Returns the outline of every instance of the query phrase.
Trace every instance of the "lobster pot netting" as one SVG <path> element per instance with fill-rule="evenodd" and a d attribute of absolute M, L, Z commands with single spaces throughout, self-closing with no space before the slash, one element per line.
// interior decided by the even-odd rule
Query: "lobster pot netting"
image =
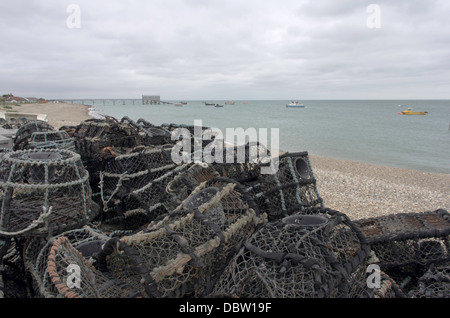
<path fill-rule="evenodd" d="M 249 142 L 243 145 L 235 146 L 225 146 L 224 140 L 217 140 L 205 147 L 203 156 L 206 162 L 211 162 L 213 167 L 221 176 L 230 178 L 242 183 L 257 178 L 261 173 L 261 166 L 270 166 L 270 151 L 262 144 L 255 142 Z"/>
<path fill-rule="evenodd" d="M 7 153 L 3 157 L 1 173 L 0 198 L 1 209 L 0 214 L 0 235 L 9 236 L 45 236 L 60 233 L 83 225 L 93 219 L 97 212 L 98 208 L 90 199 L 91 191 L 88 181 L 88 174 L 82 165 L 79 154 L 65 150 L 47 149 L 45 150 L 26 150 Z"/>
<path fill-rule="evenodd" d="M 36 237 L 29 238 L 24 247 L 23 257 L 26 270 L 29 272 L 32 279 L 32 286 L 37 297 L 44 297 L 48 298 L 61 296 L 58 290 L 53 283 L 49 274 L 48 259 L 51 249 L 56 241 L 62 237 L 83 255 L 85 262 L 92 262 L 92 254 L 100 249 L 100 246 L 110 238 L 104 234 L 87 225 L 80 228 L 68 231 L 47 239 Z M 73 264 L 84 264 L 79 257 Z M 66 271 L 63 275 L 66 281 L 69 274 L 66 267 Z M 89 276 L 83 276 L 82 279 L 92 279 L 95 277 Z M 59 267 L 64 270 L 63 264 Z"/>
<path fill-rule="evenodd" d="M 183 203 L 170 213 L 149 224 L 146 230 L 133 235 L 120 238 L 113 238 L 105 244 L 102 251 L 97 257 L 97 263 L 102 271 L 108 271 L 121 280 L 127 281 L 133 286 L 138 286 L 147 297 L 193 297 L 206 295 L 211 288 L 215 279 L 237 244 L 249 237 L 258 225 L 265 222 L 265 217 L 252 208 L 253 204 L 251 198 L 242 193 L 241 186 L 233 180 L 220 178 L 214 178 L 196 188 L 193 192 Z"/>
<path fill-rule="evenodd" d="M 33 121 L 28 121 L 18 129 L 15 135 L 14 139 L 13 150 L 24 150 L 27 146 L 33 133 L 38 132 L 50 132 L 55 131 L 54 127 L 44 121 L 38 120 Z"/>
<path fill-rule="evenodd" d="M 318 192 L 316 185 L 316 180 L 314 177 L 312 167 L 309 160 L 309 156 L 307 152 L 302 152 L 298 153 L 288 153 L 281 155 L 278 159 L 278 164 L 272 161 L 271 165 L 272 173 L 260 175 L 257 180 L 247 183 L 249 191 L 256 196 L 256 200 L 261 210 L 267 213 L 270 221 L 279 219 L 299 210 L 309 207 L 323 207 L 323 201 Z"/>
<path fill-rule="evenodd" d="M 267 223 L 248 239 L 223 272 L 211 295 L 219 297 L 268 298 L 314 298 L 337 297 L 366 297 L 372 295 L 366 286 L 365 272 L 370 253 L 370 247 L 361 232 L 350 220 L 347 216 L 337 211 L 316 207 L 312 207 L 283 219 Z"/>
<path fill-rule="evenodd" d="M 395 214 L 373 218 L 358 220 L 354 223 L 360 228 L 367 238 L 378 259 L 378 263 L 382 270 L 394 279 L 406 292 L 410 289 L 416 288 L 418 282 L 417 279 L 422 276 L 431 264 L 439 264 L 450 260 L 449 250 L 450 246 L 450 216 L 448 212 L 441 209 L 441 210 L 422 212 L 424 213 L 405 213 Z"/>
<path fill-rule="evenodd" d="M 29 149 L 39 149 L 50 148 L 63 149 L 73 151 L 75 151 L 75 146 L 74 139 L 70 137 L 68 133 L 65 131 L 58 130 L 60 131 L 41 132 L 43 131 L 38 132 L 34 132 L 31 136 L 28 145 L 24 148 Z"/>
<path fill-rule="evenodd" d="M 409 291 L 408 296 L 412 298 L 450 298 L 450 262 L 445 263 L 437 265 L 433 264 L 430 267 L 425 273 L 418 281 L 418 287 L 414 290 Z"/>

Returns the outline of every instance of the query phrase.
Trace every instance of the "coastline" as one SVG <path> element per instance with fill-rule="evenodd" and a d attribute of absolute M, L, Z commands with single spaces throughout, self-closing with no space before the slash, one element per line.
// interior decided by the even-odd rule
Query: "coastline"
<path fill-rule="evenodd" d="M 450 174 L 431 173 L 414 170 L 375 165 L 367 163 L 309 155 L 319 194 L 322 198 L 326 207 L 334 209 L 346 214 L 353 220 L 397 213 L 432 211 L 438 209 L 450 210 Z M 90 106 L 80 104 L 62 103 L 49 103 L 45 104 L 28 104 L 13 106 L 13 111 L 21 112 L 46 114 L 49 124 L 58 129 L 62 126 L 70 126 L 77 125 L 84 120 L 95 118 Z"/>
<path fill-rule="evenodd" d="M 48 123 L 53 126 L 56 130 L 63 126 L 76 126 L 81 122 L 88 119 L 95 118 L 90 112 L 90 106 L 80 104 L 72 103 L 39 103 L 37 104 L 27 104 L 15 105 L 12 110 L 14 111 L 26 113 L 33 113 L 46 114 L 47 116 Z"/>

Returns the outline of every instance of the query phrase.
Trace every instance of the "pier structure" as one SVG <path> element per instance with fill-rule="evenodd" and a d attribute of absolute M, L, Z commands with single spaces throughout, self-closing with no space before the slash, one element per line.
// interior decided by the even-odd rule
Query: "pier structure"
<path fill-rule="evenodd" d="M 89 105 L 102 104 L 110 103 L 114 105 L 117 104 L 127 105 L 125 104 L 137 104 L 141 102 L 141 99 L 102 99 L 94 99 L 63 99 L 47 100 L 47 102 L 58 102 L 77 103 L 85 105 Z M 142 95 L 142 105 L 147 104 L 172 104 L 172 103 L 160 100 L 160 96 L 156 96 Z"/>

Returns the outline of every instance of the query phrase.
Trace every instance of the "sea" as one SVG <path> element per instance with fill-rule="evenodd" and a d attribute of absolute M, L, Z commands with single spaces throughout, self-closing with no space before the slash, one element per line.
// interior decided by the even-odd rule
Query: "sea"
<path fill-rule="evenodd" d="M 91 114 L 95 117 L 106 115 L 120 119 L 126 116 L 135 121 L 141 118 L 155 125 L 160 125 L 168 123 L 190 125 L 201 122 L 203 126 L 218 128 L 225 134 L 228 129 L 254 129 L 259 132 L 265 129 L 268 134 L 267 145 L 270 149 L 271 138 L 278 134 L 279 150 L 287 152 L 297 152 L 306 151 L 311 155 L 356 161 L 385 166 L 397 167 L 435 173 L 450 174 L 450 100 L 301 100 L 305 108 L 287 108 L 286 104 L 291 100 L 235 100 L 233 105 L 226 104 L 225 100 L 210 100 L 205 102 L 222 105 L 223 107 L 206 106 L 204 100 L 187 100 L 185 105 L 181 107 L 175 105 L 178 101 L 164 101 L 172 104 L 143 105 L 141 99 L 122 99 L 124 100 L 84 101 L 85 105 L 90 105 Z M 427 111 L 427 115 L 401 115 L 400 112 L 409 108 L 416 111 Z M 264 139 L 261 133 L 258 138 Z"/>

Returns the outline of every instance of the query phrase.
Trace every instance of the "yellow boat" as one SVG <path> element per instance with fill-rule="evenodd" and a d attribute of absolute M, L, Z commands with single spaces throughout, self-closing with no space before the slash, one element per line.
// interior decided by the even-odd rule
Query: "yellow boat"
<path fill-rule="evenodd" d="M 401 114 L 406 115 L 425 115 L 429 112 L 423 111 L 412 111 L 411 107 L 410 109 L 409 107 L 408 110 L 405 110 L 401 112 Z"/>

